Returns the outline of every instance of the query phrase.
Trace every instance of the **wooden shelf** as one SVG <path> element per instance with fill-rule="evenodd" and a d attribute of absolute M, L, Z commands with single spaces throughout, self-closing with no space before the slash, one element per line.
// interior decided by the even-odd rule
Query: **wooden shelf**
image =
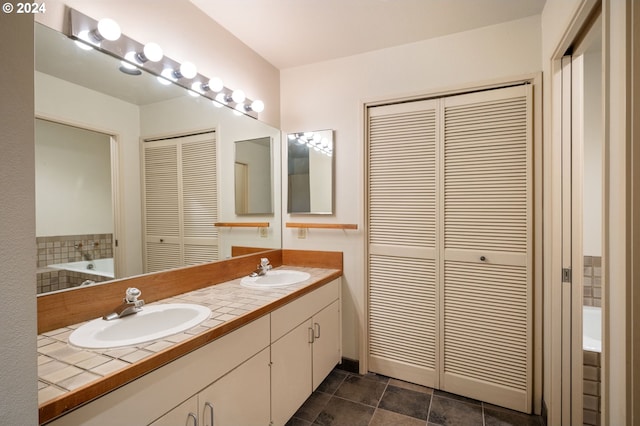
<path fill-rule="evenodd" d="M 357 230 L 359 225 L 355 224 L 346 224 L 324 223 L 307 223 L 291 222 L 287 222 L 286 225 L 287 228 L 305 228 L 328 229 L 344 229 L 344 230 L 348 229 Z"/>
<path fill-rule="evenodd" d="M 265 228 L 270 226 L 270 222 L 217 222 L 213 225 L 216 227 L 250 227 Z"/>

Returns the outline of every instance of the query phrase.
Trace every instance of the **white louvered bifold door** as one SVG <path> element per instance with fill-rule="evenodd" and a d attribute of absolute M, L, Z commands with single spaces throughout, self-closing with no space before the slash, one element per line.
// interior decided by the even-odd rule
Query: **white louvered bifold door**
<path fill-rule="evenodd" d="M 441 273 L 443 289 L 441 296 L 441 389 L 525 412 L 530 412 L 532 369 L 532 264 L 531 229 L 532 195 L 531 190 L 532 114 L 531 87 L 527 85 L 451 97 L 443 99 L 443 162 L 440 206 L 443 219 L 442 240 L 443 258 Z"/>
<path fill-rule="evenodd" d="M 422 101 L 403 104 L 370 108 L 368 119 L 368 165 L 369 236 L 368 247 L 369 283 L 368 290 L 369 370 L 382 374 L 430 386 L 437 385 L 436 321 L 438 314 L 436 308 L 437 257 L 436 234 L 437 120 L 437 101 Z"/>
<path fill-rule="evenodd" d="M 218 246 L 217 231 L 213 225 L 217 221 L 218 213 L 216 147 L 215 133 L 210 133 L 146 142 L 143 146 L 144 229 L 145 233 L 144 250 L 144 262 L 145 272 L 153 272 L 188 265 L 218 260 Z"/>
<path fill-rule="evenodd" d="M 143 151 L 144 237 L 144 272 L 152 272 L 182 266 L 181 251 L 181 235 L 178 154 L 178 146 L 172 141 L 159 141 L 155 142 L 145 143 Z"/>
<path fill-rule="evenodd" d="M 218 208 L 216 164 L 216 145 L 214 132 L 199 136 L 195 140 L 182 143 L 182 189 L 184 232 L 184 265 L 190 265 L 218 260 L 218 230 L 213 224 L 218 221 Z"/>

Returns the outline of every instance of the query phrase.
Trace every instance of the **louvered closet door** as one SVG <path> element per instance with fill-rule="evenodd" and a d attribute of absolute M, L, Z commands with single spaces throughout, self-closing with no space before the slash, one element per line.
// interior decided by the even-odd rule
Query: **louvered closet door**
<path fill-rule="evenodd" d="M 144 268 L 145 272 L 153 272 L 182 266 L 181 249 L 180 203 L 179 188 L 178 147 L 174 141 L 157 141 L 144 143 L 143 156 L 144 229 L 145 235 L 145 243 Z"/>
<path fill-rule="evenodd" d="M 441 307 L 442 356 L 441 389 L 529 413 L 531 401 L 532 359 L 531 195 L 531 117 L 531 86 L 509 88 L 447 98 L 443 99 L 444 141 L 441 207 L 444 221 Z"/>
<path fill-rule="evenodd" d="M 204 262 L 209 262 L 218 259 L 218 231 L 213 225 L 218 219 L 218 208 L 216 164 L 216 142 L 214 133 L 208 133 L 204 135 L 193 136 L 182 144 L 182 199 L 184 227 L 184 265 L 191 265 Z"/>
<path fill-rule="evenodd" d="M 218 244 L 217 231 L 213 225 L 217 220 L 218 214 L 216 145 L 215 132 L 147 142 L 143 146 L 143 167 L 145 250 L 144 256 L 145 272 L 153 272 L 183 266 L 218 260 Z"/>
<path fill-rule="evenodd" d="M 369 310 L 369 369 L 374 372 L 429 386 L 437 384 L 436 317 L 436 281 L 438 257 L 436 251 L 436 194 L 437 158 L 436 137 L 438 130 L 436 122 L 436 101 L 422 101 L 397 105 L 370 108 L 368 120 L 368 152 L 369 244 L 368 248 L 369 280 L 368 306 Z"/>

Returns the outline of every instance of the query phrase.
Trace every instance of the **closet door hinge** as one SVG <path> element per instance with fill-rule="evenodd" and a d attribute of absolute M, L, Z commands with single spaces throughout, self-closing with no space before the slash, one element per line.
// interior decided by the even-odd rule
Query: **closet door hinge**
<path fill-rule="evenodd" d="M 562 271 L 562 282 L 565 283 L 571 283 L 572 281 L 572 269 L 570 268 L 563 268 Z"/>

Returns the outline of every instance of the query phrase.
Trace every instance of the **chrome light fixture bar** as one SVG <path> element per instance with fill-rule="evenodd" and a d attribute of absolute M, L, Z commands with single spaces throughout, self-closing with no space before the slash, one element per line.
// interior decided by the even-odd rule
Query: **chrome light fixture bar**
<path fill-rule="evenodd" d="M 106 21 L 110 24 L 115 22 L 109 19 L 98 21 L 74 9 L 70 9 L 71 32 L 70 36 L 79 42 L 113 56 L 138 68 L 143 69 L 157 76 L 159 80 L 164 80 L 167 84 L 171 82 L 207 98 L 218 104 L 223 105 L 256 119 L 258 118 L 258 113 L 264 109 L 264 103 L 259 100 L 253 100 L 247 99 L 242 90 L 233 90 L 224 86 L 219 78 L 211 79 L 197 72 L 195 65 L 189 62 L 179 63 L 164 55 L 160 46 L 154 43 L 142 44 L 121 33 L 116 37 L 96 37 L 91 35 L 99 33 L 99 23 Z"/>

